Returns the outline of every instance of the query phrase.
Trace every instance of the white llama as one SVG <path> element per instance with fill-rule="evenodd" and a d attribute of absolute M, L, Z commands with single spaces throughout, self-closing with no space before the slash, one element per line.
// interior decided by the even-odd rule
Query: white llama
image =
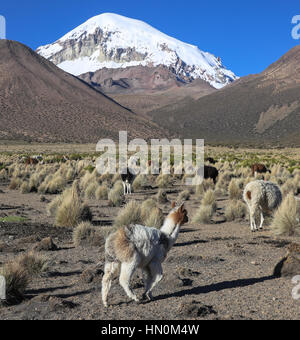
<path fill-rule="evenodd" d="M 107 307 L 107 297 L 113 277 L 121 266 L 119 281 L 129 298 L 139 302 L 137 297 L 130 288 L 130 281 L 134 271 L 138 268 L 142 269 L 145 290 L 143 298 L 152 299 L 152 290 L 161 279 L 163 275 L 162 264 L 167 254 L 176 241 L 182 224 L 188 222 L 187 211 L 182 203 L 178 208 L 172 202 L 172 209 L 165 221 L 161 229 L 152 228 L 139 225 L 132 225 L 120 228 L 114 233 L 107 238 L 105 246 L 105 269 L 104 276 L 102 280 L 102 298 L 104 306 Z"/>
<path fill-rule="evenodd" d="M 265 212 L 269 212 L 273 211 L 278 208 L 282 201 L 282 194 L 279 187 L 274 183 L 261 180 L 257 180 L 249 183 L 246 186 L 243 193 L 243 199 L 247 204 L 249 209 L 250 217 L 250 221 L 251 231 L 254 232 L 258 230 L 255 219 L 256 212 L 260 212 L 261 216 L 261 220 L 260 224 L 259 229 L 263 228 L 264 217 L 263 214 Z"/>

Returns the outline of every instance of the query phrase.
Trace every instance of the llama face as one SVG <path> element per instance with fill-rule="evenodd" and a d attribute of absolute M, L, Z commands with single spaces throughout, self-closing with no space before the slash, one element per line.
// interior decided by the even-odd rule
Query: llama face
<path fill-rule="evenodd" d="M 183 225 L 183 224 L 188 222 L 188 218 L 187 211 L 184 206 L 184 204 L 182 204 L 178 209 L 174 209 L 175 211 L 170 214 L 170 218 L 172 218 L 174 222 L 175 225 Z M 172 204 L 172 208 L 174 205 L 175 204 Z"/>

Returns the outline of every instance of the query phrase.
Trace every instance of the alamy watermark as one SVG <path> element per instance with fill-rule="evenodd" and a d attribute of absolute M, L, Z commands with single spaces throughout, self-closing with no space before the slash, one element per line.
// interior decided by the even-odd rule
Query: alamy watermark
<path fill-rule="evenodd" d="M 292 290 L 292 296 L 294 300 L 300 300 L 300 275 L 298 275 L 292 278 L 292 283 L 296 285 Z"/>
<path fill-rule="evenodd" d="M 0 15 L 0 39 L 6 39 L 6 20 L 4 16 Z"/>
<path fill-rule="evenodd" d="M 300 39 L 300 15 L 295 15 L 292 19 L 292 24 L 295 25 L 292 30 L 291 34 L 293 39 L 297 40 Z"/>
<path fill-rule="evenodd" d="M 132 174 L 136 175 L 140 174 L 145 175 L 150 174 L 157 175 L 161 174 L 165 175 L 173 173 L 175 175 L 186 175 L 185 182 L 186 185 L 199 185 L 203 182 L 204 172 L 204 140 L 200 139 L 193 140 L 191 139 L 185 139 L 183 142 L 179 139 L 151 139 L 150 146 L 144 139 L 134 139 L 128 143 L 127 131 L 120 131 L 118 145 L 112 139 L 102 139 L 97 143 L 96 152 L 102 152 L 100 157 L 96 160 L 96 169 L 99 174 L 116 174 L 117 170 L 121 174 L 126 174 L 129 170 Z"/>
<path fill-rule="evenodd" d="M 0 300 L 5 300 L 6 298 L 6 281 L 4 276 L 0 275 Z"/>

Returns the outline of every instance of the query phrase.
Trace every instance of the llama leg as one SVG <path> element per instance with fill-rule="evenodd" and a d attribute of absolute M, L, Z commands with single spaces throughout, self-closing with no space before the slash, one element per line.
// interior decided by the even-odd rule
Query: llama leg
<path fill-rule="evenodd" d="M 130 287 L 130 281 L 132 276 L 134 272 L 137 267 L 138 264 L 135 258 L 132 262 L 126 263 L 122 263 L 121 266 L 121 271 L 119 280 L 120 284 L 125 291 L 128 297 L 132 299 L 137 302 L 140 300 L 137 297 L 133 292 Z"/>
<path fill-rule="evenodd" d="M 263 229 L 263 226 L 264 218 L 262 210 L 261 211 L 261 220 L 260 224 L 259 229 Z"/>
<path fill-rule="evenodd" d="M 251 230 L 253 232 L 255 232 L 257 229 L 255 217 L 255 210 L 252 206 L 250 209 L 250 214 Z"/>
<path fill-rule="evenodd" d="M 107 296 L 111 286 L 112 279 L 119 267 L 119 263 L 115 262 L 109 262 L 105 264 L 105 273 L 102 280 L 102 300 L 105 307 L 107 307 Z"/>
<path fill-rule="evenodd" d="M 150 268 L 148 267 L 146 267 L 142 269 L 143 278 L 144 286 L 145 286 L 145 290 L 143 295 L 143 299 L 149 299 L 149 296 L 148 298 L 147 293 L 149 289 L 152 282 L 152 278 Z"/>
<path fill-rule="evenodd" d="M 152 300 L 152 291 L 155 286 L 160 282 L 163 276 L 163 272 L 162 267 L 160 262 L 154 262 L 150 263 L 149 267 L 151 274 L 151 280 L 148 284 L 148 287 L 145 289 L 147 289 L 145 293 L 146 297 L 150 300 Z"/>
<path fill-rule="evenodd" d="M 128 184 L 129 188 L 129 194 L 132 194 L 131 185 L 131 183 Z"/>
<path fill-rule="evenodd" d="M 126 183 L 122 182 L 123 183 L 124 195 L 125 197 L 126 193 Z"/>

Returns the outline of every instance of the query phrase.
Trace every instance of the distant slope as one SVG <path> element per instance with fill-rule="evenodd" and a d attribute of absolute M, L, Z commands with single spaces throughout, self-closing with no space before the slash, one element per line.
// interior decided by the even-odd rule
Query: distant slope
<path fill-rule="evenodd" d="M 174 106 L 169 105 L 149 113 L 155 122 L 162 126 L 170 128 L 172 132 L 186 138 L 204 138 L 207 143 L 239 145 L 272 146 L 300 146 L 300 45 L 298 45 L 260 74 L 244 77 L 216 92 L 196 100 L 183 100 L 174 111 Z"/>
<path fill-rule="evenodd" d="M 137 137 L 146 138 L 165 136 L 166 132 L 148 120 L 131 112 L 77 78 L 63 71 L 21 43 L 7 40 L 0 40 L 0 139 L 28 140 L 48 142 L 96 142 L 101 138 L 113 138 L 117 140 L 119 130 L 127 130 L 130 138 Z"/>
<path fill-rule="evenodd" d="M 184 82 L 178 79 L 175 74 L 170 71 L 167 67 L 161 65 L 156 67 L 152 67 L 140 66 L 116 69 L 102 69 L 95 72 L 91 72 L 78 76 L 87 82 L 96 89 L 101 91 L 113 98 L 119 103 L 137 113 L 146 113 L 170 104 L 175 106 L 181 101 L 186 98 L 190 98 L 197 99 L 203 96 L 217 91 L 214 87 L 210 86 L 206 81 L 199 79 L 193 81 L 189 83 Z"/>

